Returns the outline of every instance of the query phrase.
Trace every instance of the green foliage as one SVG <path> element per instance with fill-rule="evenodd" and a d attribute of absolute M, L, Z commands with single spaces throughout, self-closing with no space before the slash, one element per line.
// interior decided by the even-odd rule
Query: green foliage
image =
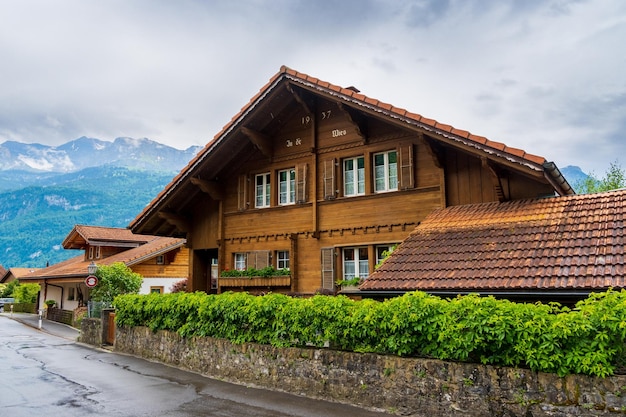
<path fill-rule="evenodd" d="M 18 280 L 14 280 L 9 283 L 6 287 L 4 292 L 0 294 L 0 298 L 8 297 L 11 298 L 15 298 L 17 303 L 35 303 L 40 289 L 40 285 L 35 283 L 27 283 L 21 284 Z"/>
<path fill-rule="evenodd" d="M 594 294 L 571 310 L 558 304 L 526 304 L 471 295 L 446 300 L 420 292 L 413 292 L 381 302 L 367 300 L 356 301 L 343 296 L 332 297 L 319 295 L 309 298 L 294 298 L 279 294 L 256 296 L 241 292 L 210 295 L 203 293 L 181 293 L 119 296 L 115 300 L 116 320 L 119 326 L 148 326 L 152 331 L 163 330 L 177 331 L 183 337 L 205 336 L 227 339 L 235 343 L 253 342 L 283 347 L 328 347 L 336 349 L 404 356 L 415 356 L 507 366 L 517 366 L 564 375 L 571 373 L 605 376 L 613 374 L 616 367 L 626 364 L 626 291 L 610 291 L 600 294 Z"/>
<path fill-rule="evenodd" d="M 285 276 L 290 276 L 290 269 L 277 269 L 272 266 L 269 266 L 261 269 L 249 268 L 245 270 L 225 270 L 221 272 L 221 277 L 262 277 Z"/>
<path fill-rule="evenodd" d="M 577 182 L 574 187 L 578 194 L 585 194 L 601 192 L 624 188 L 626 187 L 626 174 L 617 161 L 611 163 L 603 178 L 598 180 L 592 173 L 587 177 Z"/>
<path fill-rule="evenodd" d="M 124 294 L 135 294 L 139 292 L 143 280 L 140 274 L 134 272 L 123 263 L 117 262 L 110 265 L 99 266 L 95 274 L 98 279 L 98 283 L 90 292 L 90 298 L 95 301 L 100 301 L 109 304 L 111 304 L 116 296 Z"/>
<path fill-rule="evenodd" d="M 14 292 L 15 288 L 19 285 L 19 281 L 18 280 L 14 280 L 6 284 L 0 284 L 4 287 L 0 287 L 0 298 L 14 298 Z"/>

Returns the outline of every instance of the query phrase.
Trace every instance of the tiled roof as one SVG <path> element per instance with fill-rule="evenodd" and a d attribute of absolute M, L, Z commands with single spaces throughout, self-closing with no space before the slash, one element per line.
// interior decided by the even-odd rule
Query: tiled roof
<path fill-rule="evenodd" d="M 358 92 L 353 88 L 344 88 L 318 79 L 291 69 L 283 65 L 279 72 L 272 77 L 269 81 L 223 128 L 156 197 L 129 225 L 132 230 L 140 221 L 160 204 L 187 176 L 191 175 L 196 167 L 235 129 L 240 126 L 245 117 L 278 85 L 285 80 L 325 95 L 331 96 L 369 112 L 375 113 L 407 125 L 420 128 L 432 133 L 435 137 L 464 146 L 468 148 L 475 149 L 485 155 L 498 157 L 508 162 L 513 162 L 519 166 L 539 172 L 546 172 L 559 194 L 570 194 L 574 192 L 554 164 L 549 162 L 543 157 L 528 153 L 520 149 L 509 147 L 502 143 L 493 141 L 422 116 L 366 96 Z"/>
<path fill-rule="evenodd" d="M 116 262 L 122 262 L 128 266 L 143 262 L 145 260 L 168 252 L 172 250 L 184 246 L 185 239 L 152 236 L 150 241 L 138 247 L 129 249 L 109 257 L 97 260 L 93 260 L 99 265 L 109 265 Z M 86 260 L 84 254 L 82 254 L 68 260 L 56 264 L 49 267 L 40 269 L 23 277 L 25 279 L 35 280 L 47 278 L 83 278 L 88 275 L 87 268 L 92 260 Z"/>
<path fill-rule="evenodd" d="M 604 193 L 451 207 L 437 210 L 429 215 L 396 250 L 388 260 L 359 287 L 364 291 L 450 290 L 454 291 L 563 290 L 587 291 L 626 287 L 624 259 L 624 220 L 626 216 L 626 189 Z"/>
<path fill-rule="evenodd" d="M 148 235 L 134 234 L 130 229 L 98 226 L 76 225 L 64 240 L 63 245 L 65 249 L 84 247 L 83 242 L 91 243 L 96 242 L 100 244 L 104 242 L 125 243 L 144 244 L 155 237 Z"/>

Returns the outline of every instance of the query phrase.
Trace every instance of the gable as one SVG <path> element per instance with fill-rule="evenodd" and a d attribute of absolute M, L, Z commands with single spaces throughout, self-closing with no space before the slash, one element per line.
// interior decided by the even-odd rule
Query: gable
<path fill-rule="evenodd" d="M 389 139 L 391 135 L 410 136 L 420 141 L 428 152 L 445 163 L 446 154 L 439 151 L 448 149 L 478 158 L 483 166 L 489 166 L 496 177 L 502 172 L 515 173 L 515 177 L 525 176 L 533 181 L 545 184 L 545 190 L 567 195 L 573 192 L 557 169 L 548 170 L 545 159 L 486 139 L 370 98 L 351 88 L 342 88 L 283 67 L 270 81 L 215 137 L 129 225 L 134 232 L 183 237 L 189 229 L 188 220 L 198 205 L 202 203 L 204 193 L 221 200 L 227 189 L 232 189 L 237 176 L 246 171 L 256 175 L 268 163 L 278 164 L 282 161 L 293 161 L 297 164 L 299 158 L 305 158 L 320 149 L 330 152 Z"/>

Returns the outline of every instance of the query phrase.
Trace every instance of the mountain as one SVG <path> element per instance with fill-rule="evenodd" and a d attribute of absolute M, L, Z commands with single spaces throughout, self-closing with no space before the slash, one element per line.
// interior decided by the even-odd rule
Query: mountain
<path fill-rule="evenodd" d="M 589 175 L 583 172 L 580 167 L 576 166 L 566 166 L 560 169 L 561 172 L 571 186 L 576 189 L 579 183 L 580 185 L 584 179 L 585 180 Z"/>
<path fill-rule="evenodd" d="M 44 267 L 48 263 L 53 264 L 77 255 L 78 251 L 64 250 L 60 244 L 76 224 L 83 224 L 113 227 L 126 227 L 130 222 L 169 182 L 176 174 L 141 170 L 133 170 L 122 167 L 103 166 L 84 169 L 77 172 L 57 177 L 58 185 L 31 186 L 17 190 L 0 192 L 0 265 L 7 267 Z"/>
<path fill-rule="evenodd" d="M 201 149 L 197 145 L 182 151 L 145 138 L 137 139 L 122 137 L 116 139 L 112 142 L 104 141 L 93 138 L 82 137 L 56 147 L 38 144 L 28 144 L 12 141 L 8 141 L 0 144 L 0 171 L 13 171 L 21 173 L 22 179 L 26 178 L 26 173 L 35 174 L 75 172 L 86 168 L 107 165 L 154 171 L 178 171 Z"/>
<path fill-rule="evenodd" d="M 171 180 L 195 155 L 201 147 L 191 147 L 185 150 L 180 150 L 146 139 L 118 138 L 111 142 L 83 137 L 56 147 L 38 144 L 26 144 L 10 141 L 0 144 L 0 265 L 7 267 L 43 267 L 79 255 L 78 251 L 64 250 L 60 244 L 76 223 L 112 227 L 126 227 L 130 222 Z"/>

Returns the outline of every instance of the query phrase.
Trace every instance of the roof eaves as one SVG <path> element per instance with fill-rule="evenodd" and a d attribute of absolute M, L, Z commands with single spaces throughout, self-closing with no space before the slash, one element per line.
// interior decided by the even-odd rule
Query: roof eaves
<path fill-rule="evenodd" d="M 182 239 L 181 240 L 156 250 L 149 253 L 133 259 L 131 259 L 125 262 L 126 266 L 130 266 L 138 264 L 144 261 L 166 253 L 172 251 L 170 250 L 176 249 L 185 245 L 186 240 Z"/>
<path fill-rule="evenodd" d="M 424 117 L 370 98 L 361 94 L 356 94 L 351 90 L 341 88 L 333 85 L 327 86 L 323 83 L 311 81 L 307 78 L 300 77 L 298 73 L 294 75 L 287 73 L 285 77 L 308 88 L 317 90 L 334 97 L 364 108 L 372 112 L 378 113 L 385 117 L 395 119 L 403 123 L 416 127 L 459 143 L 464 146 L 473 148 L 495 157 L 505 159 L 512 163 L 521 165 L 533 171 L 543 172 L 545 159 L 534 155 L 528 154 L 523 151 L 508 147 L 501 143 L 492 141 L 469 133 Z"/>
<path fill-rule="evenodd" d="M 269 93 L 273 91 L 287 73 L 295 72 L 284 66 L 283 66 L 279 72 L 244 106 L 238 114 L 234 116 L 231 120 L 213 139 L 169 184 L 129 225 L 131 230 L 139 224 L 139 220 L 144 218 L 159 207 L 174 189 L 192 174 L 195 170 L 206 158 L 212 154 L 215 150 L 225 139 L 250 113 L 259 103 L 265 99 Z"/>

